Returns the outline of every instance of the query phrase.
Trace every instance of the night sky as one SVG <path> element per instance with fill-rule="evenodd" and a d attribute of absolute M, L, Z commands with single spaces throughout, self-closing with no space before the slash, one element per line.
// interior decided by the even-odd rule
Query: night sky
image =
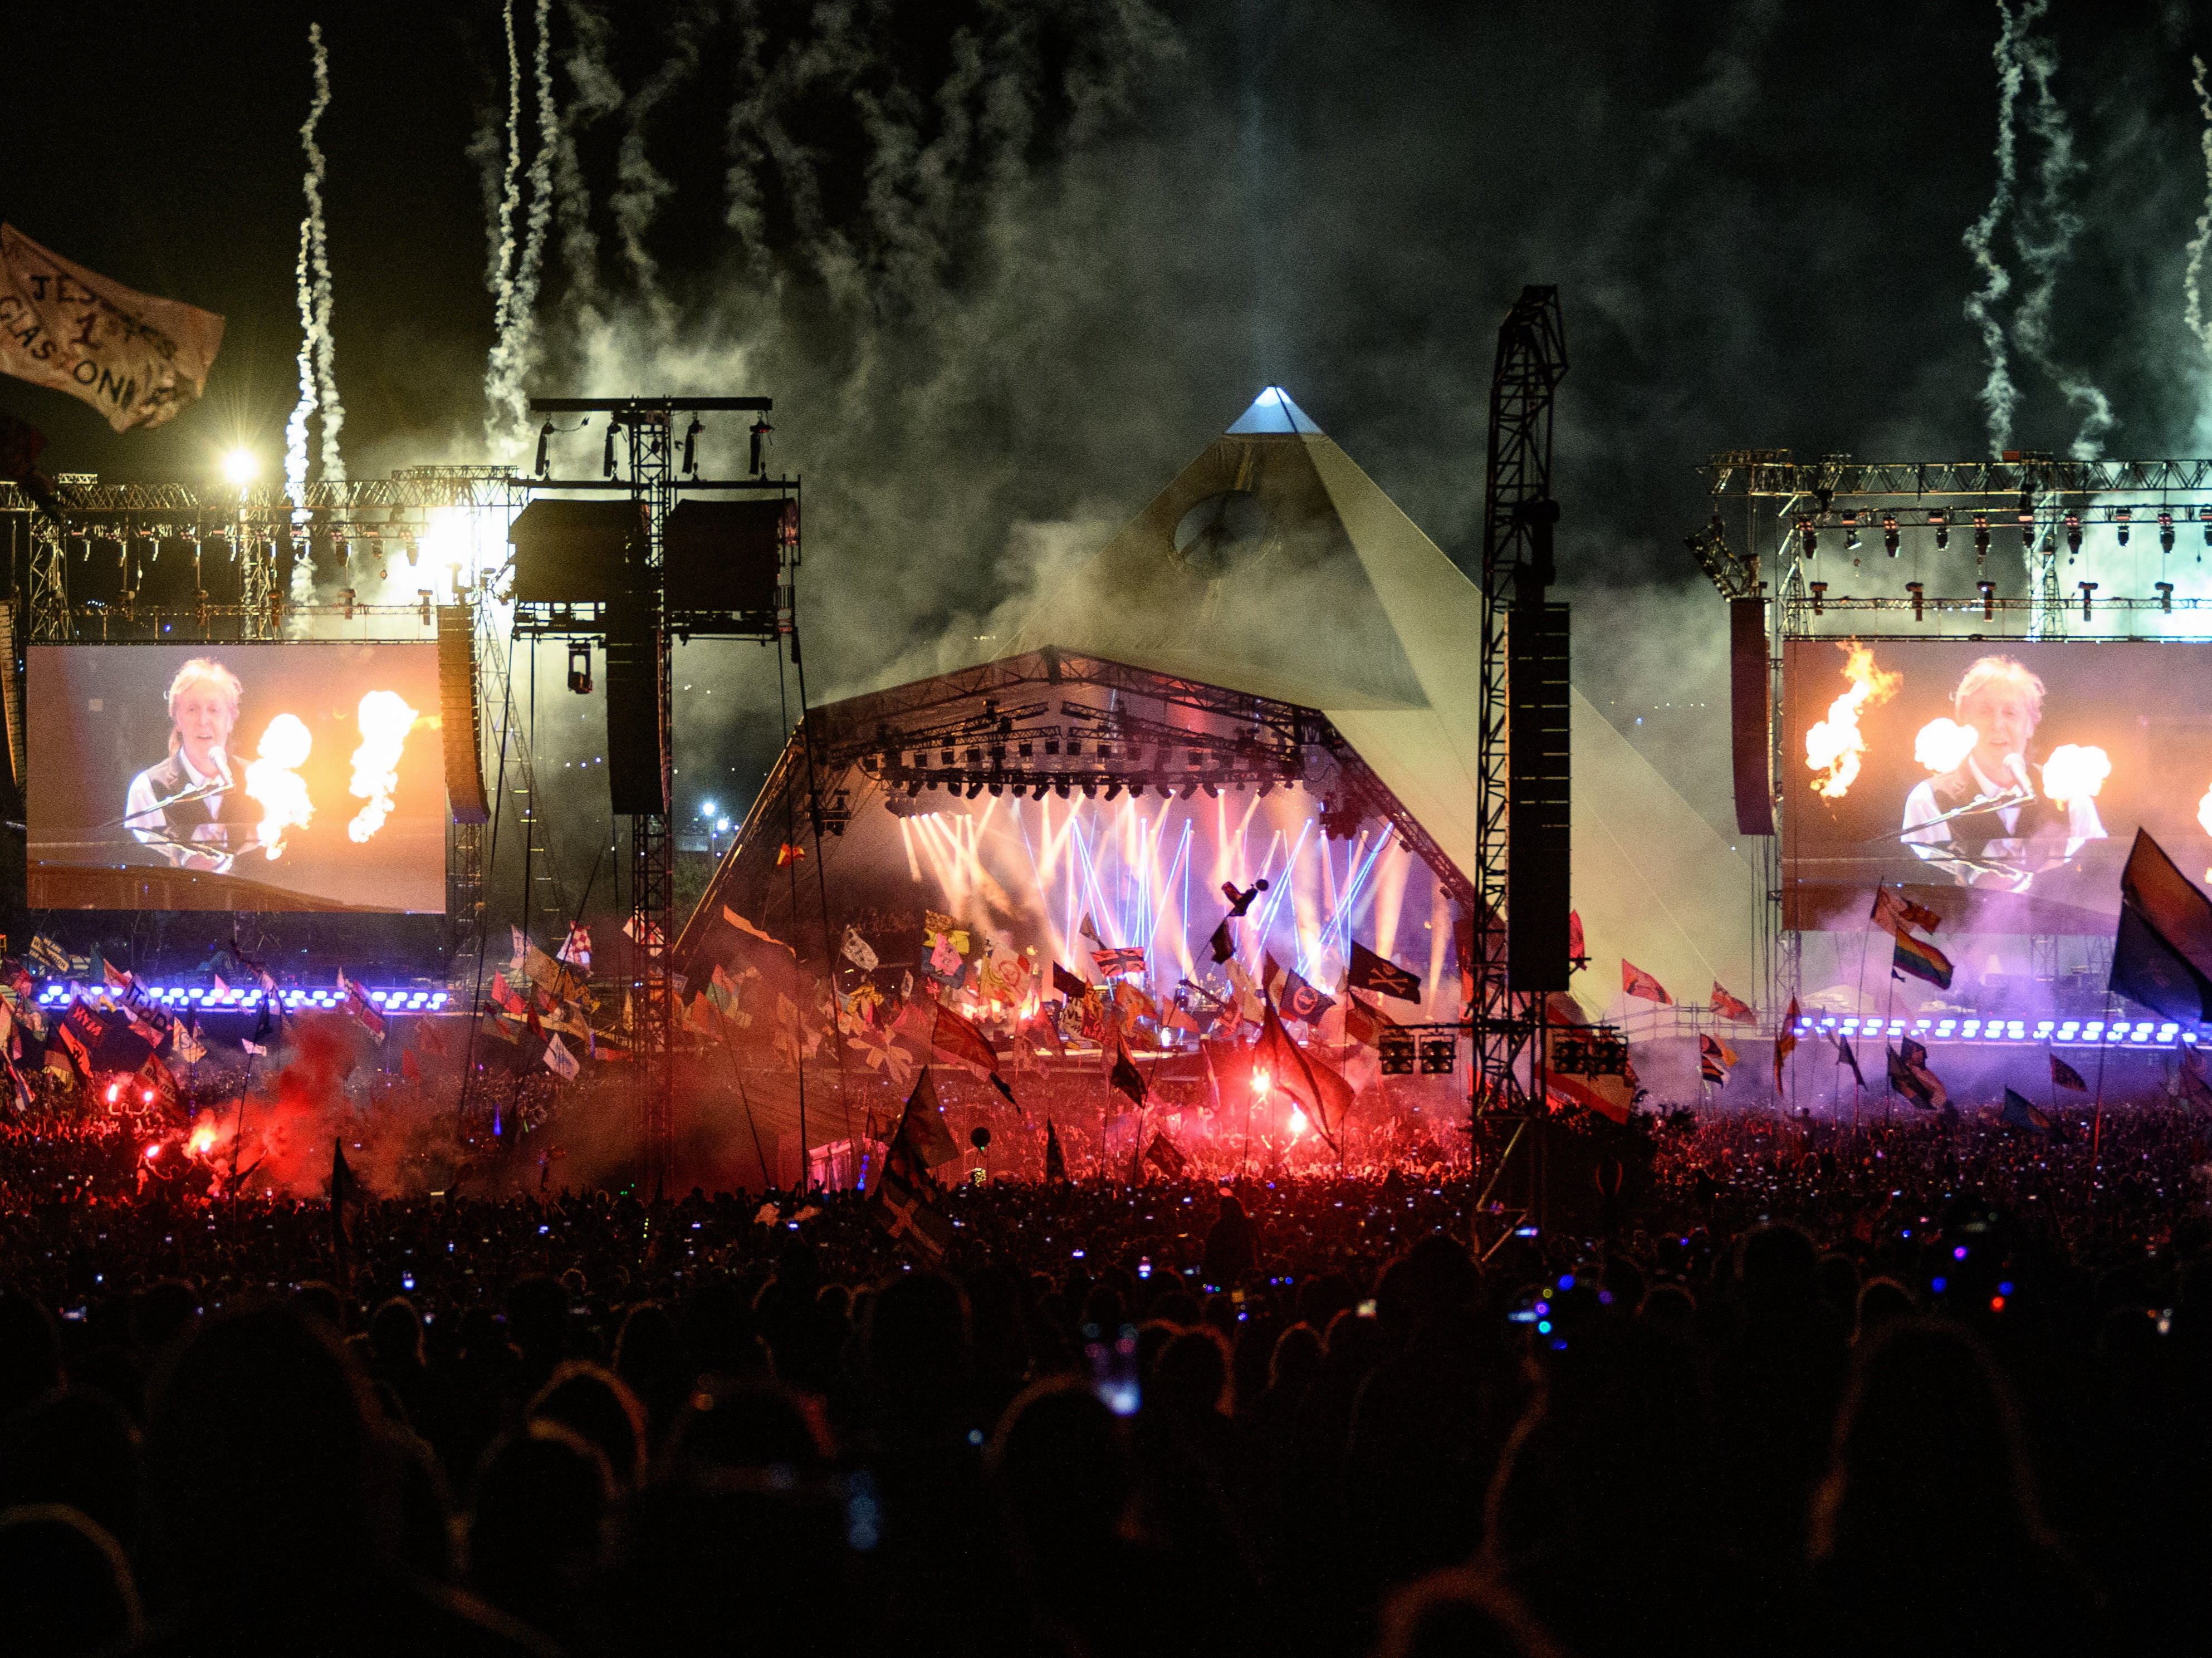
<path fill-rule="evenodd" d="M 1486 393 L 1497 323 L 1524 282 L 1560 285 L 1571 367 L 1558 403 L 1563 577 L 1577 610 L 1577 680 L 1716 822 L 1726 822 L 1723 615 L 1680 545 L 1705 516 L 1695 465 L 1723 446 L 1936 459 L 1987 452 L 1986 353 L 1963 307 L 1981 277 L 1960 237 L 1991 201 L 1998 110 L 1996 4 L 1679 7 L 1220 5 L 1169 10 L 1112 0 L 1010 6 L 559 3 L 550 38 L 562 135 L 531 390 L 764 392 L 777 398 L 777 461 L 806 474 L 808 670 L 817 697 L 965 653 L 1043 579 L 1096 544 L 1275 380 L 1455 557 L 1479 527 Z M 0 406 L 48 433 L 47 467 L 124 478 L 197 477 L 240 440 L 276 465 L 296 389 L 295 284 L 310 12 L 235 7 L 20 9 L 11 19 L 0 214 L 58 252 L 126 283 L 224 313 L 229 329 L 204 403 L 162 430 L 120 435 L 62 395 L 0 380 Z M 1991 243 L 2015 284 L 1999 313 L 2021 400 L 2010 441 L 2065 452 L 2082 425 L 2061 383 L 2094 384 L 2113 408 L 2109 456 L 2205 452 L 2207 354 L 2184 324 L 2184 271 L 2207 175 L 2189 60 L 2209 33 L 2176 6 L 2062 8 L 2027 28 L 2015 210 Z M 484 457 L 487 172 L 501 165 L 507 69 L 499 8 L 356 5 L 325 16 L 335 101 L 322 126 L 349 471 Z M 753 651 L 680 662 L 681 766 L 743 786 L 775 746 L 775 688 Z M 2012 325 L 2039 275 L 2049 279 L 2046 339 Z M 545 740 L 555 759 L 597 742 L 591 714 Z M 516 15 L 532 134 L 532 14 Z M 574 465 L 596 465 L 597 431 L 574 441 Z"/>

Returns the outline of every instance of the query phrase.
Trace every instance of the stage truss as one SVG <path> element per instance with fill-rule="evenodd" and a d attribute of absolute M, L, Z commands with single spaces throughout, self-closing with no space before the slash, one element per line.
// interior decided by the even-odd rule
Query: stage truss
<path fill-rule="evenodd" d="M 1844 454 L 1798 463 L 1787 449 L 1722 451 L 1704 468 L 1712 508 L 1707 525 L 1686 542 L 1722 598 L 1767 600 L 1769 788 L 1778 826 L 1760 850 L 1764 884 L 1758 945 L 1770 1023 L 1802 992 L 1799 935 L 1783 926 L 1782 822 L 1788 804 L 1783 656 L 1790 641 L 1814 639 L 1908 640 L 2212 640 L 2212 584 L 2202 560 L 2212 549 L 2212 459 L 2081 460 L 2014 451 L 1995 461 L 1861 462 Z M 1972 557 L 1972 576 L 1944 574 L 1952 590 L 1907 577 L 1904 556 L 1932 552 L 1958 565 Z M 2118 562 L 2136 563 L 2155 548 L 2160 572 L 2148 580 Z"/>

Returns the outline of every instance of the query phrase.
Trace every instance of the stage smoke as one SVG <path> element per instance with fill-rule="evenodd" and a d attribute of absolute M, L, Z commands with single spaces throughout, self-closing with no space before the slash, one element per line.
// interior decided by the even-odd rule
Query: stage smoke
<path fill-rule="evenodd" d="M 495 343 L 485 368 L 486 435 L 496 451 L 508 413 L 505 370 L 515 294 L 514 222 L 520 207 L 521 173 L 521 68 L 514 27 L 514 0 L 507 0 L 501 11 L 508 76 L 505 161 L 496 202 L 488 283 L 495 297 L 494 325 Z"/>
<path fill-rule="evenodd" d="M 1980 397 L 1987 416 L 1990 453 L 1997 457 L 2009 445 L 2012 419 L 2020 397 L 2008 373 L 2004 324 L 1994 309 L 2011 290 L 2012 276 L 1991 251 L 1996 232 L 2011 207 L 2016 176 L 2015 106 L 2022 84 L 2022 69 L 2016 54 L 2018 30 L 2042 11 L 2044 0 L 2028 0 L 2020 19 L 2000 0 L 2001 30 L 1992 54 L 1998 71 L 1998 128 L 1995 152 L 1998 178 L 1988 206 L 1964 234 L 1963 242 L 1983 276 L 1983 286 L 1966 298 L 1965 313 L 1979 332 L 1990 365 Z"/>
<path fill-rule="evenodd" d="M 550 0 L 537 0 L 533 19 L 536 33 L 532 59 L 538 138 L 527 171 L 530 197 L 519 255 L 514 246 L 514 216 L 520 203 L 520 68 L 509 1 L 505 15 L 510 78 L 508 152 L 501 210 L 495 338 L 486 372 L 486 439 L 495 458 L 511 454 L 526 438 L 529 422 L 525 382 L 538 356 L 538 338 L 535 309 L 543 268 L 544 245 L 552 218 L 552 172 L 561 131 L 553 91 L 550 52 Z"/>
<path fill-rule="evenodd" d="M 624 130 L 617 155 L 617 186 L 609 199 L 622 247 L 640 297 L 664 326 L 674 325 L 674 312 L 659 287 L 659 264 L 645 246 L 644 237 L 662 201 L 673 191 L 674 186 L 651 162 L 647 149 L 646 126 L 656 106 L 698 70 L 702 36 L 713 22 L 713 7 L 696 1 L 678 11 L 670 27 L 670 55 L 629 100 L 624 112 Z"/>

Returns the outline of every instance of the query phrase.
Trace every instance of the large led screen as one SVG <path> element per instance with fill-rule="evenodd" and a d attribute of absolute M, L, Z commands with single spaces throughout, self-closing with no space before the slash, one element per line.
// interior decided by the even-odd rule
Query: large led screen
<path fill-rule="evenodd" d="M 27 835 L 33 908 L 147 908 L 243 910 L 305 908 L 437 914 L 444 909 L 446 800 L 434 644 L 277 643 L 36 647 L 28 651 Z"/>
<path fill-rule="evenodd" d="M 2212 883 L 2212 645 L 2142 641 L 1796 641 L 1785 647 L 1784 791 L 1786 921 L 1800 929 L 1862 927 L 1876 882 L 1912 887 L 1957 930 L 2025 933 L 2108 933 L 2118 908 L 2118 875 L 2137 829 L 2148 829 L 2188 873 Z"/>

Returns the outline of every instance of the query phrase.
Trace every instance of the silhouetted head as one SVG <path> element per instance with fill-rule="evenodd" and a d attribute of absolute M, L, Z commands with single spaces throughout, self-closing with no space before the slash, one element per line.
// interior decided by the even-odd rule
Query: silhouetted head
<path fill-rule="evenodd" d="M 0 1291 L 0 1416 L 14 1412 L 57 1385 L 60 1376 L 60 1349 L 54 1327 L 41 1306 L 14 1291 Z"/>
<path fill-rule="evenodd" d="M 252 1559 L 258 1579 L 297 1591 L 357 1573 L 373 1557 L 383 1505 L 373 1505 L 371 1420 L 362 1378 L 326 1327 L 287 1308 L 272 1306 L 219 1316 L 196 1333 L 157 1383 L 148 1450 L 155 1509 L 171 1545 L 167 1558 Z"/>
<path fill-rule="evenodd" d="M 618 1491 L 630 1491 L 638 1485 L 643 1471 L 645 1420 L 643 1407 L 629 1388 L 602 1366 L 577 1360 L 562 1363 L 531 1404 L 531 1418 L 561 1424 L 600 1451 Z"/>
<path fill-rule="evenodd" d="M 30 1505 L 0 1510 L 0 1607 L 5 1607 L 6 1650 L 22 1658 L 52 1658 L 119 1649 L 140 1633 L 139 1604 L 129 1565 L 114 1539 L 81 1512 L 64 1505 Z"/>

